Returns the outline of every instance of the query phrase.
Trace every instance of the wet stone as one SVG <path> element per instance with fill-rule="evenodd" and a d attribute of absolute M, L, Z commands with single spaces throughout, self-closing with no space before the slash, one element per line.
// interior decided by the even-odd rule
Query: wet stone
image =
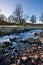
<path fill-rule="evenodd" d="M 41 37 L 43 37 L 43 30 L 40 34 Z"/>
<path fill-rule="evenodd" d="M 16 42 L 16 37 L 14 38 L 10 38 L 10 41 L 14 42 L 15 40 Z"/>
<path fill-rule="evenodd" d="M 0 55 L 5 53 L 5 50 L 2 48 L 0 48 Z"/>
<path fill-rule="evenodd" d="M 19 41 L 25 43 L 28 42 L 30 41 L 28 39 L 23 39 Z"/>
<path fill-rule="evenodd" d="M 0 65 L 39 65 L 40 64 L 41 65 L 42 64 L 43 65 L 42 62 L 43 62 L 43 45 L 42 45 L 42 42 L 39 40 L 40 37 L 43 38 L 43 36 L 40 36 L 39 38 L 35 39 L 34 38 L 28 36 L 28 38 L 22 38 L 22 36 L 21 37 L 19 37 L 19 40 L 17 36 L 13 38 L 9 38 L 10 42 L 8 41 L 3 42 L 2 44 L 0 44 Z M 38 36 L 39 35 L 39 33 L 36 34 L 36 31 L 35 33 L 34 36 Z M 17 44 L 14 43 L 12 42 L 16 42 Z M 42 33 L 40 35 L 43 35 Z M 18 40 L 17 40 L 18 39 Z M 43 41 L 43 40 L 42 40 Z M 17 41 L 17 42 L 16 41 Z M 17 45 L 17 46 L 16 46 Z"/>
<path fill-rule="evenodd" d="M 10 44 L 10 42 L 6 42 L 8 41 L 2 43 L 5 44 L 5 45 L 7 48 Z"/>
<path fill-rule="evenodd" d="M 1 65 L 10 65 L 10 60 L 8 59 L 4 59 L 0 64 Z"/>

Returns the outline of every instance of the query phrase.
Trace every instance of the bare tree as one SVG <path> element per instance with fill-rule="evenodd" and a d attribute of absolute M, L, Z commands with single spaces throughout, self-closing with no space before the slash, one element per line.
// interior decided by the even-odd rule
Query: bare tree
<path fill-rule="evenodd" d="M 43 13 L 42 13 L 39 19 L 43 24 Z"/>
<path fill-rule="evenodd" d="M 26 15 L 24 18 L 22 8 L 20 4 L 17 4 L 15 10 L 12 15 L 8 17 L 8 21 L 12 22 L 13 23 L 18 23 L 16 24 L 23 23 L 21 24 L 25 23 L 29 16 Z"/>
<path fill-rule="evenodd" d="M 5 21 L 7 21 L 7 17 L 5 15 L 1 14 L 0 15 L 0 20 Z"/>
<path fill-rule="evenodd" d="M 21 21 L 23 17 L 23 13 L 22 8 L 20 4 L 18 4 L 15 9 L 14 14 L 13 12 L 14 16 L 19 23 Z"/>
<path fill-rule="evenodd" d="M 34 15 L 32 15 L 30 19 L 30 22 L 35 23 L 36 23 L 36 16 Z"/>
<path fill-rule="evenodd" d="M 8 18 L 8 22 L 10 22 L 11 23 L 14 17 L 12 16 L 14 15 L 10 15 Z"/>
<path fill-rule="evenodd" d="M 24 19 L 27 21 L 29 18 L 29 16 L 28 15 L 24 15 Z"/>

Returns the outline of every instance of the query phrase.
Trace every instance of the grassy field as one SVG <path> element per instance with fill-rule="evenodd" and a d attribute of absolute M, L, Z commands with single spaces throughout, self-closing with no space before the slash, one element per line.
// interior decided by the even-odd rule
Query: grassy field
<path fill-rule="evenodd" d="M 7 34 L 5 33 L 9 34 L 7 33 L 11 33 L 16 32 L 14 33 L 19 32 L 20 32 L 24 30 L 25 32 L 25 30 L 28 31 L 26 30 L 37 29 L 43 29 L 43 24 L 27 24 L 23 25 L 0 25 L 0 34 L 3 33 Z"/>
<path fill-rule="evenodd" d="M 0 28 L 3 27 L 1 28 L 5 27 L 12 28 L 10 27 L 15 28 L 30 28 L 28 29 L 37 28 L 42 28 L 43 30 L 43 24 L 38 24 L 26 23 L 28 24 L 25 24 L 21 25 L 23 24 L 11 25 L 0 25 Z"/>
<path fill-rule="evenodd" d="M 21 22 L 17 23 L 12 23 L 1 20 L 0 21 L 0 28 L 23 28 L 27 29 L 28 28 L 29 29 L 38 28 L 36 29 L 41 28 L 43 29 L 43 24 L 36 24 L 24 22 L 19 23 Z"/>

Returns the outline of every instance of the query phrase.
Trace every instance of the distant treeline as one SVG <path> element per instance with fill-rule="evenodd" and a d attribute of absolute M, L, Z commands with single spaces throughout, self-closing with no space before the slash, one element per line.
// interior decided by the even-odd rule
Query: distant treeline
<path fill-rule="evenodd" d="M 35 24 L 37 22 L 37 18 L 36 15 L 32 15 L 30 18 L 30 20 L 29 17 L 30 16 L 25 15 L 24 17 L 23 12 L 21 5 L 19 4 L 17 4 L 16 8 L 15 6 L 15 11 L 12 13 L 14 14 L 12 14 L 7 18 L 5 15 L 1 14 L 0 15 L 0 25 L 29 25 L 27 24 L 29 23 L 25 22 L 29 19 L 30 22 L 30 23 L 34 24 L 33 23 Z M 43 24 L 43 12 L 39 18 L 39 23 L 41 21 Z"/>

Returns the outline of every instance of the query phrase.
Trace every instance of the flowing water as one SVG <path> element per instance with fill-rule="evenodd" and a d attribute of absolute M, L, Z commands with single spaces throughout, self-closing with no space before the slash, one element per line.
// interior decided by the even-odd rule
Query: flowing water
<path fill-rule="evenodd" d="M 19 49 L 26 47 L 29 47 L 29 43 L 20 43 L 19 40 L 30 38 L 31 38 L 35 39 L 39 37 L 39 34 L 38 36 L 34 36 L 32 33 L 34 32 L 39 33 L 43 30 L 30 30 L 28 31 L 23 33 L 21 32 L 20 34 L 14 33 L 10 35 L 6 35 L 2 37 L 0 37 L 0 43 L 7 42 L 5 41 L 10 41 L 10 39 L 16 38 L 16 40 L 11 42 L 13 44 L 12 47 L 16 47 L 14 48 Z M 8 53 L 11 54 L 12 50 L 7 49 L 10 47 L 7 47 L 6 50 L 8 50 Z M 10 52 L 9 53 L 9 51 L 10 51 Z"/>
<path fill-rule="evenodd" d="M 39 37 L 37 36 L 35 36 L 31 33 L 35 32 L 39 33 L 43 30 L 30 30 L 30 31 L 22 33 L 22 31 L 20 34 L 16 34 L 16 33 L 10 35 L 6 35 L 2 37 L 0 37 L 0 43 L 4 42 L 5 41 L 9 41 L 10 37 L 11 39 L 15 37 L 17 38 L 17 43 L 19 39 L 32 38 L 30 37 L 35 38 Z"/>

